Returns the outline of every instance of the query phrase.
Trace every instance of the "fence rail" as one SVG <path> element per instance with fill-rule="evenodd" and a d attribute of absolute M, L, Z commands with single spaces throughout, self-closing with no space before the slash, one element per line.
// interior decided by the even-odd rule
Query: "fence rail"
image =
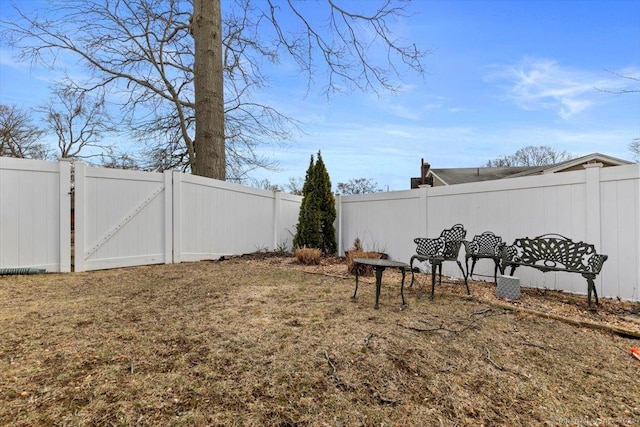
<path fill-rule="evenodd" d="M 603 168 L 594 165 L 579 171 L 413 190 L 337 197 L 337 236 L 340 255 L 351 246 L 357 236 L 368 249 L 385 252 L 393 259 L 408 260 L 414 252 L 413 237 L 434 235 L 456 223 L 462 223 L 468 231 L 467 238 L 485 231 L 493 231 L 509 243 L 518 237 L 555 233 L 594 244 L 599 252 L 610 256 L 596 284 L 600 295 L 638 301 L 640 297 L 640 165 Z M 193 261 L 291 246 L 302 197 L 243 186 L 170 171 L 163 173 L 114 170 L 75 164 L 75 232 L 74 271 L 148 264 Z M 71 271 L 70 226 L 70 163 L 0 158 L 0 268 L 34 267 L 63 272 Z M 517 274 L 529 285 L 585 294 L 586 287 L 581 277 L 563 273 L 543 274 L 533 269 L 520 269 Z M 492 265 L 480 263 L 475 271 L 492 277 Z M 444 273 L 455 277 L 460 272 L 444 264 Z"/>

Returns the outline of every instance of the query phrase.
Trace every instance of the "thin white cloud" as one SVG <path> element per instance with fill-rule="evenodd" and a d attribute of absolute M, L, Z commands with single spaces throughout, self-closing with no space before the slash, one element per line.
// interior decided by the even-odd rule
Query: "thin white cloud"
<path fill-rule="evenodd" d="M 508 97 L 522 109 L 532 111 L 549 109 L 554 110 L 562 119 L 567 120 L 573 116 L 589 109 L 598 103 L 600 94 L 604 91 L 616 91 L 623 90 L 631 84 L 634 80 L 624 79 L 621 75 L 634 77 L 640 75 L 640 70 L 632 68 L 627 68 L 618 73 L 603 70 L 593 71 L 578 70 L 563 66 L 551 59 L 527 57 L 515 65 L 504 68 L 487 76 L 487 80 L 501 80 L 507 83 Z"/>
<path fill-rule="evenodd" d="M 0 65 L 5 66 L 15 66 L 17 65 L 16 61 L 12 58 L 10 53 L 4 49 L 0 49 Z"/>
<path fill-rule="evenodd" d="M 392 105 L 387 108 L 396 116 L 400 118 L 417 121 L 421 119 L 421 115 L 419 111 L 415 109 L 410 108 L 403 105 Z"/>
<path fill-rule="evenodd" d="M 417 138 L 417 134 L 416 136 L 413 132 L 403 130 L 391 129 L 385 131 L 386 135 L 401 137 L 409 139 L 413 139 Z"/>

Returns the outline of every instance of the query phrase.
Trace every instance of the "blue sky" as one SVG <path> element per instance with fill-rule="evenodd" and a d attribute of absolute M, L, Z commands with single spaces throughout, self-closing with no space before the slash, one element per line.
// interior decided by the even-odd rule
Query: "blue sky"
<path fill-rule="evenodd" d="M 557 0 L 553 1 L 438 1 L 416 0 L 409 8 L 415 15 L 396 24 L 395 33 L 432 52 L 424 60 L 425 76 L 407 75 L 403 83 L 404 91 L 394 94 L 349 93 L 328 99 L 314 92 L 306 96 L 304 82 L 296 79 L 294 70 L 285 61 L 271 78 L 273 87 L 262 95 L 275 107 L 301 121 L 304 133 L 286 147 L 264 147 L 262 154 L 279 161 L 278 172 L 256 172 L 251 176 L 284 185 L 290 177 L 303 178 L 311 155 L 320 150 L 334 185 L 355 178 L 370 178 L 383 190 L 409 189 L 410 176 L 418 176 L 422 157 L 434 167 L 476 167 L 528 145 L 548 145 L 555 149 L 581 155 L 598 152 L 625 159 L 632 158 L 628 146 L 634 138 L 640 137 L 640 93 L 617 95 L 606 92 L 624 89 L 639 90 L 638 83 L 619 77 L 615 73 L 640 78 L 640 0 L 584 1 Z M 30 106 L 43 102 L 48 96 L 40 70 L 30 69 L 28 64 L 16 64 L 10 51 L 3 48 L 0 52 L 0 103 Z M 0 0 L 0 13 L 5 14 L 8 1 Z"/>

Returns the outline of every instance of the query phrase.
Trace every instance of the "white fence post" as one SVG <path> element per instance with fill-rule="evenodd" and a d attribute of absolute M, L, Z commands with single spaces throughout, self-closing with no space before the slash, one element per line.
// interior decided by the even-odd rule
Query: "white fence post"
<path fill-rule="evenodd" d="M 174 213 L 173 192 L 173 171 L 168 170 L 164 172 L 165 196 L 164 214 L 165 218 L 164 236 L 165 240 L 165 264 L 169 264 L 174 262 L 173 248 L 174 226 L 173 211 Z"/>
<path fill-rule="evenodd" d="M 427 188 L 423 187 L 416 190 L 421 192 L 420 195 L 420 209 L 418 215 L 420 236 L 415 237 L 428 237 L 428 210 L 427 203 L 428 205 Z"/>
<path fill-rule="evenodd" d="M 594 245 L 597 251 L 601 251 L 601 210 L 600 171 L 603 166 L 603 163 L 595 163 L 591 164 L 585 164 L 586 204 L 586 240 L 590 243 Z"/>
<path fill-rule="evenodd" d="M 172 229 L 173 255 L 172 257 L 173 263 L 178 263 L 182 262 L 182 242 L 181 227 L 183 215 L 182 214 L 182 174 L 177 171 L 172 171 L 172 211 L 173 225 Z"/>
<path fill-rule="evenodd" d="M 70 199 L 71 183 L 70 179 L 71 175 L 71 165 L 69 161 L 64 159 L 59 162 L 59 173 L 60 225 L 60 272 L 71 272 L 71 204 Z"/>
<path fill-rule="evenodd" d="M 74 272 L 80 272 L 85 271 L 84 252 L 85 254 L 85 219 L 86 211 L 85 207 L 86 187 L 85 174 L 86 176 L 86 164 L 79 162 L 75 162 L 74 165 L 74 249 Z"/>
<path fill-rule="evenodd" d="M 343 230 L 342 223 L 342 195 L 336 195 L 335 198 L 336 205 L 337 223 L 337 233 L 338 247 L 337 249 L 339 257 L 344 255 L 344 245 L 342 239 Z"/>
<path fill-rule="evenodd" d="M 274 198 L 273 199 L 273 239 L 272 250 L 274 250 L 278 247 L 279 241 L 278 242 L 279 236 L 279 223 L 281 199 L 281 193 L 278 191 L 274 191 L 273 194 Z"/>

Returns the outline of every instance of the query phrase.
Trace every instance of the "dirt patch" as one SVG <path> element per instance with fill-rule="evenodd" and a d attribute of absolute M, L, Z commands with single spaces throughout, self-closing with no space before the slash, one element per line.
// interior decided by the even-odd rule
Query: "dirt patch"
<path fill-rule="evenodd" d="M 324 260 L 324 266 L 304 267 L 292 263 L 293 257 L 253 256 L 222 261 L 151 266 L 86 273 L 0 277 L 0 425 L 28 426 L 49 425 L 196 425 L 280 426 L 477 425 L 638 425 L 640 421 L 640 362 L 631 356 L 628 348 L 640 345 L 639 341 L 533 313 L 547 311 L 603 324 L 635 313 L 635 304 L 604 300 L 597 312 L 586 310 L 586 297 L 525 291 L 517 304 L 492 298 L 492 285 L 472 281 L 472 298 L 466 297 L 461 284 L 446 282 L 437 288 L 435 301 L 428 300 L 428 275 L 405 293 L 409 306 L 401 309 L 398 272 L 385 271 L 379 310 L 373 310 L 374 294 L 373 278 L 365 279 L 354 302 L 350 299 L 354 284 L 341 260 Z"/>

